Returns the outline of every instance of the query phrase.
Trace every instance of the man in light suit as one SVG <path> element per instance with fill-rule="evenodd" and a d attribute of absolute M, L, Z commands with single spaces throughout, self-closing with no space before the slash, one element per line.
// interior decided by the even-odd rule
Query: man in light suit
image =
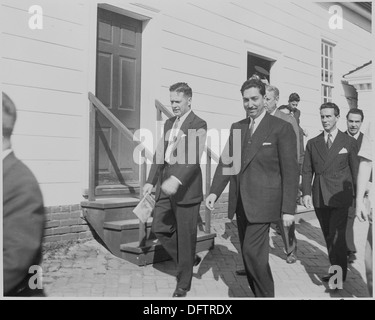
<path fill-rule="evenodd" d="M 347 129 L 346 133 L 357 141 L 358 150 L 360 150 L 363 138 L 363 134 L 360 130 L 363 122 L 364 116 L 362 109 L 352 108 L 354 109 L 350 109 L 346 116 L 347 122 Z M 348 263 L 353 263 L 356 259 L 356 248 L 354 240 L 354 221 L 356 216 L 354 202 L 353 206 L 349 207 L 348 219 L 347 224 L 346 235 L 346 239 L 348 251 L 347 253 L 348 257 Z"/>
<path fill-rule="evenodd" d="M 3 282 L 4 296 L 31 297 L 40 297 L 44 296 L 43 290 L 31 278 L 34 274 L 34 272 L 29 273 L 32 266 L 40 266 L 42 255 L 42 240 L 44 231 L 45 221 L 44 208 L 42 196 L 38 183 L 33 174 L 26 165 L 17 159 L 11 147 L 11 137 L 16 119 L 16 108 L 12 100 L 4 93 L 2 93 L 3 119 L 3 277 Z"/>
<path fill-rule="evenodd" d="M 303 202 L 305 206 L 310 209 L 313 205 L 325 239 L 327 247 L 329 259 L 331 266 L 340 266 L 342 271 L 342 281 L 346 281 L 347 269 L 347 250 L 345 237 L 348 214 L 348 209 L 352 204 L 355 193 L 355 189 L 354 185 L 357 179 L 358 165 L 358 159 L 357 155 L 358 151 L 356 140 L 337 129 L 337 124 L 340 115 L 340 111 L 337 105 L 331 102 L 321 104 L 320 111 L 321 120 L 324 131 L 316 137 L 307 142 L 302 172 L 302 182 Z M 321 279 L 328 282 L 335 273 L 331 272 Z"/>
<path fill-rule="evenodd" d="M 279 100 L 279 91 L 277 87 L 269 85 L 270 86 L 266 86 L 265 107 L 268 113 L 274 116 L 290 123 L 291 124 L 296 135 L 296 145 L 297 159 L 300 159 L 300 145 L 299 141 L 300 137 L 299 132 L 299 127 L 296 120 L 293 116 L 285 114 L 285 113 L 277 109 L 277 104 Z M 293 222 L 291 226 L 285 227 L 283 225 L 283 221 L 284 220 L 280 219 L 277 224 L 279 230 L 283 239 L 285 251 L 287 256 L 285 261 L 289 264 L 295 263 L 297 259 L 296 255 L 297 249 L 297 240 L 295 234 L 295 223 Z M 290 143 L 294 143 L 291 140 Z M 297 200 L 297 193 L 296 198 Z"/>
<path fill-rule="evenodd" d="M 150 193 L 156 184 L 155 205 L 153 219 L 152 230 L 167 252 L 177 265 L 177 285 L 172 297 L 185 297 L 191 286 L 193 267 L 199 263 L 201 259 L 195 255 L 197 234 L 197 227 L 200 204 L 203 199 L 202 182 L 202 175 L 200 165 L 200 161 L 204 148 L 208 125 L 191 110 L 192 90 L 186 83 L 176 83 L 170 87 L 170 101 L 175 116 L 166 121 L 164 127 L 164 140 L 159 145 L 154 157 L 154 162 L 151 167 L 148 178 L 143 190 L 144 194 Z"/>
<path fill-rule="evenodd" d="M 284 225 L 289 226 L 293 223 L 296 206 L 296 197 L 298 186 L 298 168 L 296 148 L 296 136 L 291 125 L 285 121 L 269 115 L 266 111 L 264 106 L 265 84 L 256 79 L 251 79 L 244 82 L 241 88 L 244 109 L 250 117 L 232 124 L 228 141 L 226 147 L 229 157 L 233 157 L 232 165 L 225 156 L 226 152 L 221 155 L 220 161 L 215 173 L 209 195 L 206 199 L 206 206 L 213 211 L 215 200 L 216 202 L 230 180 L 228 211 L 228 216 L 231 220 L 236 213 L 242 255 L 249 284 L 256 297 L 274 297 L 274 284 L 269 262 L 269 230 L 271 222 L 276 222 L 280 220 L 282 214 Z M 241 144 L 241 153 L 233 149 L 237 144 Z M 240 157 L 239 162 L 236 157 Z"/>

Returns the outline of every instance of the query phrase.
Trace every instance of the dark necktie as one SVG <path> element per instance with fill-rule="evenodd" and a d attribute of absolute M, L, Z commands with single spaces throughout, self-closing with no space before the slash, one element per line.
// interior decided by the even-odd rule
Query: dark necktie
<path fill-rule="evenodd" d="M 329 132 L 327 139 L 327 148 L 330 149 L 332 145 L 332 138 L 331 140 L 332 136 Z"/>
<path fill-rule="evenodd" d="M 249 151 L 248 153 L 251 143 L 252 139 L 251 138 L 253 134 L 254 130 L 255 121 L 254 120 L 250 118 L 250 122 L 251 121 L 250 125 L 246 131 L 246 132 L 243 143 L 242 150 L 242 155 L 241 153 L 242 161 L 242 167 L 244 166 L 247 161 L 247 156 L 249 155 Z"/>
<path fill-rule="evenodd" d="M 169 162 L 172 152 L 173 147 L 177 139 L 178 132 L 177 128 L 179 123 L 180 118 L 176 118 L 176 119 L 170 132 L 171 138 L 170 136 L 165 156 L 165 161 Z"/>

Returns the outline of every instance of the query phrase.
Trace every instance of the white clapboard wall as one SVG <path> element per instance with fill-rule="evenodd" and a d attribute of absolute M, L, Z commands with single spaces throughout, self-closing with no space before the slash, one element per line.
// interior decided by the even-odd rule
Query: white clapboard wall
<path fill-rule="evenodd" d="M 330 16 L 327 5 L 323 6 L 313 2 L 259 1 L 238 0 L 226 1 L 176 1 L 168 0 L 162 1 L 144 0 L 126 1 L 108 0 L 107 4 L 146 15 L 150 13 L 150 19 L 144 23 L 142 38 L 141 126 L 155 131 L 156 114 L 154 100 L 169 104 L 169 85 L 179 81 L 187 82 L 193 88 L 193 110 L 208 122 L 208 129 L 229 129 L 231 124 L 244 118 L 240 88 L 246 78 L 247 52 L 267 57 L 276 61 L 271 70 L 271 83 L 280 89 L 280 104 L 286 104 L 290 93 L 297 92 L 300 96 L 301 126 L 309 132 L 309 140 L 321 131 L 319 108 L 321 102 L 320 83 L 321 41 L 326 40 L 334 44 L 334 92 L 333 101 L 339 105 L 342 115 L 339 124 L 339 129 L 346 130 L 345 116 L 350 106 L 344 94 L 343 75 L 359 67 L 372 59 L 371 51 L 372 35 L 362 27 L 365 23 L 344 8 L 344 24 L 342 30 L 331 30 L 328 23 Z M 4 17 L 2 34 L 3 88 L 15 101 L 19 109 L 19 118 L 14 135 L 14 147 L 18 156 L 26 162 L 35 173 L 42 187 L 47 205 L 70 204 L 79 203 L 82 199 L 82 188 L 87 187 L 88 153 L 87 91 L 94 91 L 95 76 L 96 20 L 96 10 L 91 10 L 99 1 L 79 0 L 61 1 L 42 0 L 37 2 L 44 10 L 44 30 L 31 30 L 28 26 L 29 13 L 28 8 L 36 2 L 27 0 L 3 0 L 1 8 Z M 215 150 L 222 148 L 225 141 L 216 141 Z"/>

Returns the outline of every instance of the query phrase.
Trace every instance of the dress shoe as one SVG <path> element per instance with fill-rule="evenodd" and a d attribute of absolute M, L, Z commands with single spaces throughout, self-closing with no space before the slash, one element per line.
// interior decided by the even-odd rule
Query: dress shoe
<path fill-rule="evenodd" d="M 291 252 L 293 253 L 288 254 L 286 260 L 286 261 L 288 264 L 292 264 L 296 262 L 297 261 L 297 257 L 296 257 L 295 253 Z"/>
<path fill-rule="evenodd" d="M 200 263 L 202 259 L 202 258 L 197 255 L 196 254 L 194 262 L 194 266 L 198 266 Z"/>
<path fill-rule="evenodd" d="M 335 274 L 326 274 L 328 275 L 325 275 L 320 279 L 324 282 L 329 282 L 330 278 Z"/>
<path fill-rule="evenodd" d="M 176 288 L 176 289 L 173 294 L 172 297 L 183 298 L 181 297 L 186 297 L 187 293 L 188 290 L 180 288 Z"/>
<path fill-rule="evenodd" d="M 241 270 L 236 270 L 235 273 L 236 275 L 241 276 L 246 276 L 247 274 L 246 275 L 246 270 L 244 269 L 239 269 Z"/>
<path fill-rule="evenodd" d="M 347 257 L 348 263 L 352 264 L 350 263 L 352 263 L 357 259 L 355 253 L 356 252 L 349 252 L 348 255 L 348 259 Z"/>

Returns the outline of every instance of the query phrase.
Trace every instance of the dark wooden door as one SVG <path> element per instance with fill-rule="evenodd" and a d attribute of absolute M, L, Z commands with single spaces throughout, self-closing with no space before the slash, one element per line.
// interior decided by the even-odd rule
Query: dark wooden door
<path fill-rule="evenodd" d="M 127 128 L 133 132 L 140 127 L 140 88 L 141 66 L 141 50 L 142 22 L 107 10 L 98 9 L 97 51 L 96 96 Z M 139 167 L 133 160 L 134 144 L 116 129 L 103 116 L 99 115 L 97 125 L 97 150 L 98 164 L 96 177 L 97 185 L 96 191 L 97 195 L 109 194 L 135 193 L 139 187 Z"/>

